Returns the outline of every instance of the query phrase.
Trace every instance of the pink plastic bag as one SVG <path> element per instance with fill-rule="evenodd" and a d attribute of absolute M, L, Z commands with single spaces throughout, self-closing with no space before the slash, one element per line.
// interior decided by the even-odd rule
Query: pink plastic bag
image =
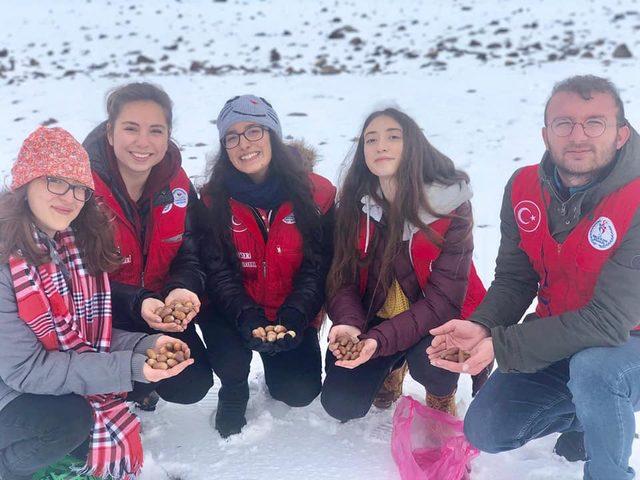
<path fill-rule="evenodd" d="M 463 421 L 445 413 L 427 407 L 409 396 L 403 396 L 398 403 L 393 417 L 392 454 L 400 472 L 401 480 L 461 480 L 467 472 L 467 464 L 480 453 L 466 439 L 463 432 Z"/>

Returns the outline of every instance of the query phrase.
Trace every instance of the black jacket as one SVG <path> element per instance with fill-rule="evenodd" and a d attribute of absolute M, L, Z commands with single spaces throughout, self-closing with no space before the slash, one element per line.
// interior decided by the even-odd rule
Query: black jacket
<path fill-rule="evenodd" d="M 210 216 L 222 210 L 213 205 L 211 210 L 201 204 L 200 220 L 202 224 L 199 228 L 201 233 L 200 261 L 206 276 L 205 286 L 208 299 L 216 310 L 229 319 L 236 321 L 242 312 L 248 309 L 262 308 L 248 295 L 244 287 L 239 263 L 235 254 L 235 246 L 228 245 L 224 252 L 214 247 L 215 243 L 211 241 L 210 236 L 219 236 L 223 233 L 212 231 L 210 225 Z M 318 315 L 325 301 L 325 287 L 326 277 L 330 268 L 333 254 L 334 207 L 332 206 L 321 218 L 321 228 L 317 238 L 310 242 L 301 264 L 293 280 L 293 288 L 279 310 L 291 308 L 302 314 L 307 325 Z M 310 171 L 314 160 L 312 152 L 298 144 L 292 147 Z M 211 319 L 200 319 L 206 321 Z"/>
<path fill-rule="evenodd" d="M 334 206 L 321 218 L 322 231 L 320 240 L 312 243 L 312 251 L 304 256 L 300 267 L 294 277 L 293 288 L 280 309 L 290 307 L 303 314 L 307 324 L 312 321 L 321 309 L 325 299 L 325 281 L 331 264 L 333 243 Z M 226 317 L 235 321 L 244 310 L 261 308 L 248 294 L 243 285 L 242 275 L 237 259 L 214 247 L 208 235 L 201 235 L 201 264 L 206 275 L 205 287 L 208 299 L 216 309 Z M 204 207 L 203 223 L 207 221 L 206 217 L 212 213 Z M 210 235 L 220 235 L 219 232 L 209 231 Z"/>

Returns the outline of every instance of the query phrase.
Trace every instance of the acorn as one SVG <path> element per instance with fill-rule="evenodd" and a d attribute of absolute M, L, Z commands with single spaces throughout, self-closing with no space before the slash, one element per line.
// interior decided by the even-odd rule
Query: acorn
<path fill-rule="evenodd" d="M 330 345 L 330 350 L 334 352 L 337 350 L 340 354 L 341 357 L 340 360 L 349 361 L 359 358 L 360 354 L 364 346 L 364 342 L 357 339 L 347 337 L 343 337 Z"/>
<path fill-rule="evenodd" d="M 161 369 L 165 370 L 173 367 L 187 360 L 190 356 L 187 350 L 183 350 L 182 343 L 177 341 L 172 343 L 167 343 L 163 345 L 158 349 L 146 349 L 146 355 L 147 357 L 146 362 L 149 366 L 155 369 Z"/>

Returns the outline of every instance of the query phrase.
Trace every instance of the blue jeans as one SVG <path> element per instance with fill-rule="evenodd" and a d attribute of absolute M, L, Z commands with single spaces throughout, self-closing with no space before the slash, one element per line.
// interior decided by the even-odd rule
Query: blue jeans
<path fill-rule="evenodd" d="M 533 374 L 494 372 L 472 402 L 465 417 L 465 434 L 471 443 L 483 452 L 497 453 L 518 448 L 531 440 L 556 432 L 583 431 L 587 460 L 584 467 L 584 478 L 588 480 L 629 480 L 634 478 L 634 471 L 628 464 L 635 432 L 634 411 L 640 410 L 640 337 L 634 335 L 623 346 L 589 348 Z"/>

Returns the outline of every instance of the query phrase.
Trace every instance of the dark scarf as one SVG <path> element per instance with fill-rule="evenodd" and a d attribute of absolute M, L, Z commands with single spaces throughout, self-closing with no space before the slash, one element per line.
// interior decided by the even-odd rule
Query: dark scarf
<path fill-rule="evenodd" d="M 249 176 L 239 171 L 235 168 L 231 168 L 224 174 L 224 184 L 230 196 L 237 201 L 252 207 L 268 210 L 272 210 L 277 208 L 288 199 L 287 192 L 282 184 L 279 176 L 274 174 L 272 170 L 270 169 L 264 182 L 257 184 L 252 181 Z"/>

